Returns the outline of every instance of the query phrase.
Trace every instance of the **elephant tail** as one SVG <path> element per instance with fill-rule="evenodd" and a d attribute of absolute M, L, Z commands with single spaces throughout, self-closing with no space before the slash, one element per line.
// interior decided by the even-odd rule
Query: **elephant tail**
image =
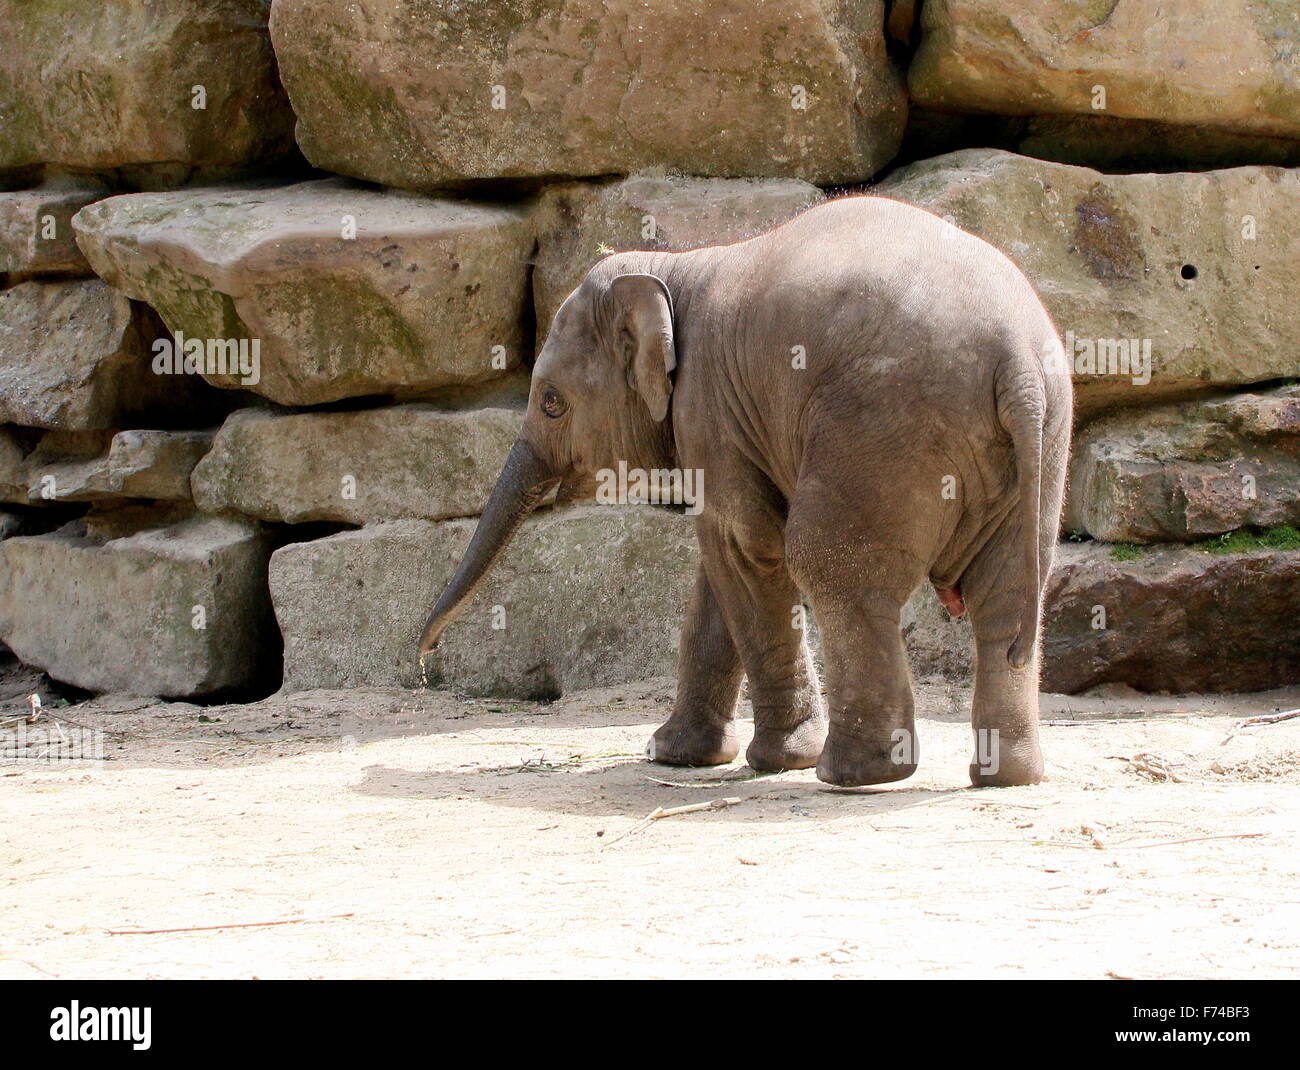
<path fill-rule="evenodd" d="M 998 387 L 999 420 L 1012 439 L 1016 464 L 1023 567 L 1026 585 L 1018 632 L 1008 651 L 1008 661 L 1015 669 L 1023 668 L 1031 660 L 1039 628 L 1041 578 L 1040 525 L 1043 430 L 1046 413 L 1045 385 L 1041 368 L 1036 360 L 1018 356 L 1008 360 L 1001 370 Z"/>

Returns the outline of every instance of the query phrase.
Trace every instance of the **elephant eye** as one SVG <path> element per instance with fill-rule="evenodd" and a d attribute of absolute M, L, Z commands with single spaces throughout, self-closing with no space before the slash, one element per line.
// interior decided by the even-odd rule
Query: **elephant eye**
<path fill-rule="evenodd" d="M 547 387 L 543 392 L 540 401 L 540 406 L 544 414 L 550 418 L 557 418 L 563 415 L 568 409 L 568 404 L 558 391 L 551 387 Z"/>

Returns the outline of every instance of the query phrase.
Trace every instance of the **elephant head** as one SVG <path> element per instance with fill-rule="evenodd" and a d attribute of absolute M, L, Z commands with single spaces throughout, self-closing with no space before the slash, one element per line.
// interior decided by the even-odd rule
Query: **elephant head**
<path fill-rule="evenodd" d="M 625 254 L 601 261 L 559 308 L 533 370 L 525 421 L 493 490 L 460 565 L 427 619 L 418 648 L 422 657 L 437 646 L 443 632 L 473 598 L 488 573 L 524 520 L 547 494 L 558 485 L 557 500 L 564 502 L 591 496 L 597 473 L 625 460 L 628 465 L 650 469 L 670 466 L 673 449 L 669 412 L 675 356 L 672 295 L 657 275 L 636 271 Z"/>

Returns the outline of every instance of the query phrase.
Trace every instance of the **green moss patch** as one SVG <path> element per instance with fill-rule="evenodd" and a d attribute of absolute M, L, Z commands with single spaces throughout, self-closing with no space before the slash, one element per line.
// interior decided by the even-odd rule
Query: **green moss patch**
<path fill-rule="evenodd" d="M 1110 552 L 1111 558 L 1118 561 L 1130 561 L 1138 559 L 1142 556 L 1143 548 L 1135 544 L 1129 543 L 1119 543 L 1112 546 Z"/>
<path fill-rule="evenodd" d="M 1222 554 L 1239 553 L 1263 550 L 1300 550 L 1300 530 L 1292 526 L 1284 525 L 1267 529 L 1241 529 L 1195 544 L 1197 548 L 1210 553 Z"/>

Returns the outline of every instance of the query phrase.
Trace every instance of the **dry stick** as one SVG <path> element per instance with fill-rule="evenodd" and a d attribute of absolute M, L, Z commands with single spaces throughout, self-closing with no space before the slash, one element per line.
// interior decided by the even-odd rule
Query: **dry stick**
<path fill-rule="evenodd" d="M 1122 849 L 1138 849 L 1211 840 L 1266 837 L 1271 834 L 1266 832 L 1252 832 L 1248 833 L 1213 835 L 1147 843 L 1136 843 L 1125 841 L 1104 845 L 1101 849 L 1108 851 Z M 977 839 L 979 840 L 945 841 L 938 846 L 982 844 L 1011 844 L 1021 846 L 1038 846 L 1060 848 L 1090 850 L 1099 850 L 1095 843 L 1082 844 L 1050 840 Z"/>
<path fill-rule="evenodd" d="M 1101 719 L 1054 719 L 1040 720 L 1040 726 L 1057 727 L 1068 727 L 1092 725 L 1106 725 L 1161 721 L 1176 721 L 1185 720 L 1198 715 L 1193 713 L 1169 713 L 1145 716 L 1135 716 Z"/>
<path fill-rule="evenodd" d="M 1294 709 L 1273 714 L 1252 717 L 1242 721 L 1238 727 L 1244 727 L 1254 725 L 1279 723 L 1283 721 L 1300 717 L 1300 708 Z"/>
<path fill-rule="evenodd" d="M 718 779 L 705 779 L 683 782 L 666 780 L 646 775 L 645 779 L 653 783 L 674 788 L 686 788 L 701 787 L 705 788 L 724 787 L 734 783 L 744 783 L 781 775 L 781 772 L 759 772 L 751 775 L 731 776 Z"/>
<path fill-rule="evenodd" d="M 1143 844 L 1117 844 L 1116 847 L 1128 846 L 1134 849 L 1163 846 L 1211 840 L 1246 838 L 1258 838 L 1268 836 L 1267 832 L 1250 832 L 1248 833 L 1212 835 L 1165 841 L 1160 841 Z"/>
<path fill-rule="evenodd" d="M 704 802 L 669 808 L 658 807 L 634 826 L 606 842 L 603 846 L 608 847 L 621 840 L 642 830 L 657 820 L 689 813 L 719 810 L 740 804 L 743 800 L 738 797 L 725 797 Z"/>
<path fill-rule="evenodd" d="M 301 923 L 311 923 L 342 918 L 354 917 L 353 913 L 349 912 L 317 918 L 297 918 L 248 923 L 237 923 L 157 929 L 104 930 L 108 935 L 134 935 L 208 931 L 240 928 L 265 927 Z"/>
<path fill-rule="evenodd" d="M 60 722 L 90 731 L 101 731 L 107 736 L 114 736 L 126 739 L 138 740 L 155 738 L 147 735 L 137 735 L 95 726 L 71 718 L 64 715 L 59 718 Z M 38 718 L 34 716 L 24 716 L 18 720 L 24 720 L 30 723 L 36 723 Z M 47 714 L 48 721 L 48 711 L 42 709 L 40 713 Z M 14 722 L 6 721 L 0 727 Z"/>
<path fill-rule="evenodd" d="M 1175 773 L 1170 765 L 1158 756 L 1144 751 L 1130 757 L 1121 755 L 1111 755 L 1106 757 L 1128 762 L 1130 767 L 1136 771 L 1144 772 L 1150 775 L 1163 777 L 1165 781 L 1180 783 L 1187 782 Z"/>
<path fill-rule="evenodd" d="M 1224 745 L 1234 738 L 1236 733 L 1246 727 L 1258 725 L 1269 725 L 1300 717 L 1300 707 L 1278 713 L 1247 718 L 1236 725 L 1234 729 L 1221 741 L 1220 746 Z"/>
<path fill-rule="evenodd" d="M 567 745 L 552 742 L 521 740 L 463 740 L 466 745 L 511 745 L 522 746 L 553 747 L 557 749 L 567 749 Z M 573 750 L 581 750 L 580 746 L 574 745 Z"/>
<path fill-rule="evenodd" d="M 650 821 L 688 813 L 722 809 L 731 806 L 738 805 L 742 800 L 738 797 L 728 797 L 709 801 L 669 808 L 657 808 L 649 817 Z"/>

